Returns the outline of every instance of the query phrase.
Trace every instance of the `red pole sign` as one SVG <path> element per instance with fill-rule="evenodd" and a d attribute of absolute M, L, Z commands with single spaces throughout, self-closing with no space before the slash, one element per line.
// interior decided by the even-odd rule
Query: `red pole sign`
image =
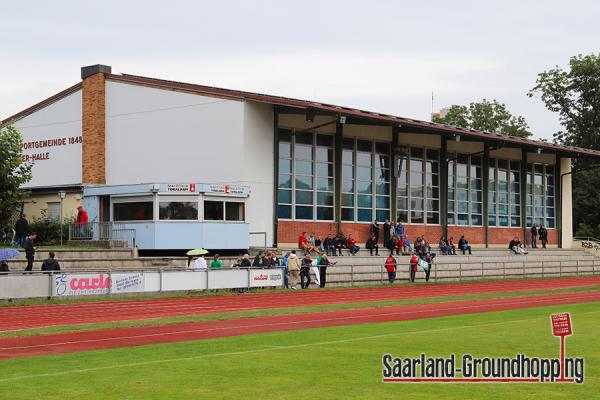
<path fill-rule="evenodd" d="M 552 332 L 553 336 L 560 336 L 560 347 L 561 373 L 560 380 L 564 380 L 565 358 L 565 337 L 572 335 L 572 327 L 570 315 L 569 313 L 551 314 Z"/>

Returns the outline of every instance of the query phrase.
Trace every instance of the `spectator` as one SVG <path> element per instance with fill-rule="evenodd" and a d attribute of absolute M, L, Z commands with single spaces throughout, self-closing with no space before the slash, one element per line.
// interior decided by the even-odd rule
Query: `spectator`
<path fill-rule="evenodd" d="M 286 268 L 289 274 L 289 284 L 292 290 L 296 290 L 296 286 L 298 282 L 299 276 L 300 267 L 300 263 L 295 250 L 292 251 L 286 262 Z"/>
<path fill-rule="evenodd" d="M 321 253 L 315 246 L 310 244 L 306 236 L 306 232 L 303 232 L 301 236 L 299 236 L 298 241 L 298 248 L 306 253 L 310 254 L 311 251 L 315 251 L 319 254 L 322 254 Z"/>
<path fill-rule="evenodd" d="M 0 272 L 2 272 L 0 275 L 8 275 L 5 273 L 10 272 L 9 266 L 5 260 L 1 260 L 0 263 Z"/>
<path fill-rule="evenodd" d="M 416 253 L 414 251 L 409 262 L 409 264 L 410 282 L 414 282 L 415 280 L 416 273 L 418 266 L 419 258 L 418 258 Z"/>
<path fill-rule="evenodd" d="M 446 243 L 446 248 L 448 252 L 449 255 L 456 255 L 456 246 L 454 246 L 453 238 L 447 239 L 449 238 L 444 238 L 444 243 Z"/>
<path fill-rule="evenodd" d="M 301 265 L 300 272 L 301 286 L 302 290 L 308 288 L 311 282 L 310 273 L 310 269 L 312 266 L 312 261 L 309 253 L 306 253 Z M 306 282 L 305 284 L 305 280 L 306 278 Z"/>
<path fill-rule="evenodd" d="M 354 256 L 357 254 L 360 249 L 356 241 L 352 236 L 352 234 L 350 234 L 347 239 L 346 241 L 346 245 L 351 255 Z"/>
<path fill-rule="evenodd" d="M 325 254 L 330 255 L 336 255 L 336 252 L 333 238 L 331 234 L 330 234 L 324 239 L 323 244 Z"/>
<path fill-rule="evenodd" d="M 282 260 L 283 274 L 284 286 L 285 288 L 289 288 L 289 282 L 287 266 L 287 262 L 291 254 L 288 250 L 284 256 Z"/>
<path fill-rule="evenodd" d="M 341 255 L 342 257 L 342 251 L 343 245 L 341 239 L 337 236 L 336 236 L 332 238 L 333 250 L 333 254 L 336 255 L 336 249 L 340 257 Z"/>
<path fill-rule="evenodd" d="M 316 246 L 315 241 L 315 235 L 314 233 L 310 233 L 307 238 L 307 240 L 309 245 L 314 247 Z"/>
<path fill-rule="evenodd" d="M 451 249 L 452 253 L 450 254 L 455 255 L 456 255 L 456 247 L 453 242 L 453 237 L 449 237 L 451 238 L 447 239 L 446 243 L 449 249 Z"/>
<path fill-rule="evenodd" d="M 376 238 L 376 242 L 380 241 L 379 240 L 379 223 L 376 221 L 378 220 L 374 220 L 372 225 L 371 226 L 371 236 Z"/>
<path fill-rule="evenodd" d="M 403 252 L 404 244 L 404 240 L 403 238 L 399 238 L 396 242 L 395 246 L 396 254 L 396 255 L 400 255 L 400 254 L 404 255 L 404 250 Z"/>
<path fill-rule="evenodd" d="M 327 273 L 327 269 L 331 264 L 331 266 L 336 264 L 336 262 L 330 262 L 327 255 L 325 254 L 318 260 L 319 274 L 319 284 L 320 288 L 324 288 L 326 285 Z"/>
<path fill-rule="evenodd" d="M 426 275 L 425 276 L 425 281 L 428 282 L 430 278 L 431 269 L 433 264 L 433 257 L 429 253 L 425 255 L 425 256 L 421 261 L 422 268 L 424 269 Z M 422 263 L 425 262 L 425 264 Z"/>
<path fill-rule="evenodd" d="M 320 250 L 321 254 L 324 250 L 324 248 L 320 236 L 315 236 L 315 241 L 314 239 L 315 245 L 315 247 Z"/>
<path fill-rule="evenodd" d="M 249 254 L 244 254 L 242 257 L 240 265 L 240 267 L 251 267 L 251 263 L 249 259 Z"/>
<path fill-rule="evenodd" d="M 442 236 L 440 239 L 439 243 L 439 247 L 440 251 L 443 255 L 446 255 L 451 254 L 451 249 L 446 243 L 446 241 L 444 237 Z"/>
<path fill-rule="evenodd" d="M 342 248 L 347 248 L 347 239 L 343 232 L 339 232 L 337 236 L 338 241 L 338 245 Z M 341 251 L 340 254 L 341 256 Z"/>
<path fill-rule="evenodd" d="M 384 224 L 383 227 L 383 243 L 384 247 L 391 251 L 393 250 L 393 245 L 391 242 L 391 224 L 389 220 L 390 219 L 386 219 Z"/>
<path fill-rule="evenodd" d="M 25 214 L 21 214 L 15 225 L 15 235 L 14 240 L 19 246 L 23 247 L 27 239 L 27 235 L 29 231 L 29 226 Z"/>
<path fill-rule="evenodd" d="M 277 255 L 275 251 L 271 251 L 270 253 L 269 264 L 270 267 L 274 267 L 281 266 L 281 262 Z"/>
<path fill-rule="evenodd" d="M 270 265 L 267 259 L 263 250 L 259 250 L 258 254 L 256 255 L 252 264 L 253 267 L 257 267 L 266 268 Z"/>
<path fill-rule="evenodd" d="M 320 271 L 319 264 L 321 260 L 322 256 L 323 255 L 319 255 L 316 259 L 312 260 L 311 265 L 311 271 L 314 273 L 315 277 L 315 282 L 317 286 L 320 286 Z"/>
<path fill-rule="evenodd" d="M 49 253 L 49 258 L 43 261 L 41 268 L 42 271 L 60 271 L 60 266 L 58 262 L 55 258 L 55 253 L 51 251 Z"/>
<path fill-rule="evenodd" d="M 405 236 L 403 240 L 404 245 L 403 250 L 403 255 L 410 255 L 411 251 L 411 247 L 410 240 Z"/>
<path fill-rule="evenodd" d="M 520 240 L 516 235 L 510 242 L 509 245 L 509 249 L 513 251 L 516 254 L 524 255 L 529 253 L 524 251 L 524 247 Z"/>
<path fill-rule="evenodd" d="M 542 243 L 542 246 L 545 250 L 548 240 L 548 232 L 544 225 L 541 225 L 539 230 L 538 232 L 539 238 Z"/>
<path fill-rule="evenodd" d="M 536 226 L 536 224 L 533 224 L 530 231 L 531 235 L 531 247 L 533 248 L 537 248 L 537 242 L 538 232 Z"/>
<path fill-rule="evenodd" d="M 203 255 L 201 255 L 195 260 L 194 264 L 194 268 L 197 269 L 204 269 L 204 270 L 208 268 L 206 259 L 205 259 Z"/>
<path fill-rule="evenodd" d="M 391 252 L 385 262 L 385 266 L 388 274 L 388 279 L 390 284 L 393 284 L 396 278 L 396 274 L 397 264 L 396 259 L 394 258 L 392 253 Z"/>
<path fill-rule="evenodd" d="M 220 256 L 217 252 L 217 254 L 215 254 L 212 261 L 211 260 L 210 269 L 213 270 L 221 270 L 222 268 L 222 260 L 220 260 Z"/>
<path fill-rule="evenodd" d="M 23 247 L 25 251 L 27 261 L 27 265 L 25 269 L 26 273 L 32 271 L 35 256 L 36 248 L 34 242 L 37 237 L 36 232 L 31 232 L 28 236 L 24 243 Z"/>
<path fill-rule="evenodd" d="M 468 251 L 470 256 L 472 254 L 472 250 L 470 245 L 463 235 L 459 240 L 458 245 L 459 249 L 461 250 L 463 255 L 465 255 L 465 252 Z"/>
<path fill-rule="evenodd" d="M 241 257 L 237 257 L 233 262 L 232 261 L 231 268 L 239 268 L 241 265 Z"/>
<path fill-rule="evenodd" d="M 395 232 L 397 237 L 399 238 L 404 236 L 405 234 L 405 229 L 401 221 L 398 221 L 397 225 L 396 223 Z"/>
<path fill-rule="evenodd" d="M 373 252 L 375 249 L 375 255 L 378 256 L 378 251 L 379 247 L 377 241 L 377 239 L 375 235 L 372 235 L 367 241 L 365 247 L 370 250 L 370 255 L 373 256 Z"/>
<path fill-rule="evenodd" d="M 76 222 L 79 226 L 88 222 L 88 212 L 83 209 L 82 205 L 79 205 L 77 208 L 78 212 L 76 218 Z"/>

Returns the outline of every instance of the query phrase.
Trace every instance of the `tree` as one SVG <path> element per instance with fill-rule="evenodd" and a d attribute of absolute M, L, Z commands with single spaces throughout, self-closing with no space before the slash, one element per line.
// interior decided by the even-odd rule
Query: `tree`
<path fill-rule="evenodd" d="M 513 116 L 508 110 L 505 104 L 501 103 L 496 100 L 490 101 L 484 99 L 480 102 L 472 102 L 468 106 L 462 105 L 452 105 L 444 117 L 434 117 L 432 121 L 446 125 L 469 129 L 473 129 L 486 132 L 503 134 L 512 136 L 527 137 L 532 135 L 526 122 L 524 117 L 520 116 Z"/>
<path fill-rule="evenodd" d="M 16 130 L 12 124 L 5 125 L 0 121 L 0 227 L 6 226 L 24 198 L 28 194 L 20 189 L 20 186 L 30 181 L 32 164 L 28 162 L 23 161 L 22 154 L 22 138 L 20 133 Z"/>
<path fill-rule="evenodd" d="M 600 150 L 600 54 L 585 55 L 578 55 L 570 58 L 568 70 L 564 70 L 558 66 L 538 74 L 535 86 L 527 93 L 530 97 L 539 95 L 548 110 L 558 113 L 559 118 L 562 128 L 554 134 L 554 141 L 561 144 Z M 600 193 L 598 189 L 600 185 L 600 169 L 593 169 L 573 174 L 573 225 L 576 229 L 576 234 L 590 236 L 590 232 L 595 231 L 594 236 L 600 236 Z M 573 162 L 574 170 L 600 163 L 597 159 L 578 159 Z"/>

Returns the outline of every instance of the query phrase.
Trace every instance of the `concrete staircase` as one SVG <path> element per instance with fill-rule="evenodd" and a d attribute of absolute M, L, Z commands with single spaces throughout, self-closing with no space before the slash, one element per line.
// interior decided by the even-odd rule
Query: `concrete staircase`
<path fill-rule="evenodd" d="M 59 262 L 62 270 L 98 270 L 121 269 L 149 269 L 172 268 L 185 268 L 186 264 L 187 258 L 183 257 L 138 257 L 135 249 L 108 249 L 86 250 L 53 250 L 56 258 Z M 14 260 L 8 261 L 9 267 L 11 271 L 16 271 L 23 270 L 26 265 L 25 255 L 22 253 L 20 257 Z M 44 259 L 48 257 L 49 251 L 42 248 L 36 252 L 34 266 L 34 270 L 39 270 Z"/>

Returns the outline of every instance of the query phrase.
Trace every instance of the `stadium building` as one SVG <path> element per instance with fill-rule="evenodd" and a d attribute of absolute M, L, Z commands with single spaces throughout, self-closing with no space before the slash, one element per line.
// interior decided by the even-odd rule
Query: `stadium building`
<path fill-rule="evenodd" d="M 81 82 L 8 118 L 24 136 L 24 159 L 34 161 L 33 178 L 25 187 L 33 193 L 24 208 L 30 218 L 45 209 L 50 216 L 60 216 L 61 192 L 63 214 L 70 217 L 80 202 L 88 212 L 91 221 L 111 227 L 113 223 L 134 231 L 139 249 L 242 249 L 263 244 L 265 234 L 267 244 L 292 244 L 303 230 L 323 235 L 340 231 L 366 241 L 372 220 L 402 219 L 412 240 L 423 233 L 434 244 L 444 233 L 457 239 L 464 234 L 473 245 L 505 246 L 513 235 L 527 238 L 531 223 L 548 227 L 550 244 L 569 248 L 572 239 L 571 162 L 576 157 L 600 157 L 600 152 L 490 133 L 454 128 L 427 122 L 315 102 L 122 74 L 113 74 L 109 66 L 95 65 L 81 68 Z"/>

